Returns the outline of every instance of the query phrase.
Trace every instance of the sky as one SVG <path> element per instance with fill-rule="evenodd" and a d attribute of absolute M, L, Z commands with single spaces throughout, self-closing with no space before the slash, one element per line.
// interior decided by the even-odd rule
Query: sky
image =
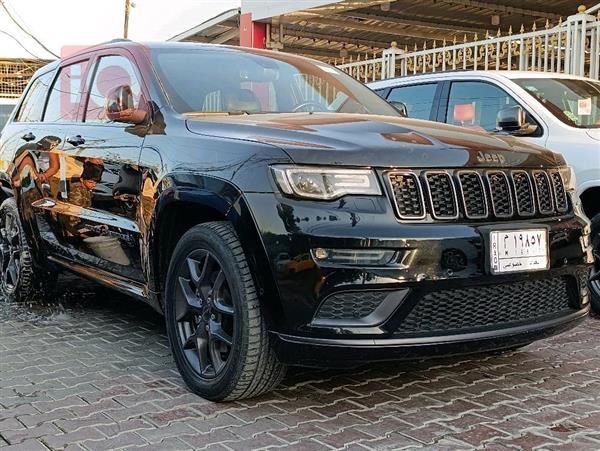
<path fill-rule="evenodd" d="M 95 44 L 123 36 L 124 0 L 2 0 L 13 15 L 24 27 L 54 53 L 60 55 L 63 47 Z M 207 20 L 226 10 L 240 6 L 240 0 L 133 0 L 136 6 L 131 10 L 129 33 L 130 40 L 149 41 L 165 40 Z M 53 58 L 14 24 L 4 10 L 0 7 L 0 57 L 31 58 L 31 53 L 40 58 Z M 2 32 L 8 32 L 20 41 L 28 51 L 25 50 L 11 38 Z"/>

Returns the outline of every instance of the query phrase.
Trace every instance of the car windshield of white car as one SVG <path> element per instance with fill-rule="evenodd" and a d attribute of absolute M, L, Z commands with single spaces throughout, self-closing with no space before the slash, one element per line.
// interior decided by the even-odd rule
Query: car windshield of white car
<path fill-rule="evenodd" d="M 600 128 L 600 83 L 592 80 L 559 78 L 532 78 L 530 79 L 515 79 L 514 81 L 528 92 L 555 116 L 568 125 L 579 128 Z"/>

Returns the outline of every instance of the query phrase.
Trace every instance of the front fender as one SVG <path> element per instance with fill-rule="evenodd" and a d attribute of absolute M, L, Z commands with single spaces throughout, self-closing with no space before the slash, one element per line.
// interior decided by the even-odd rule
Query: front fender
<path fill-rule="evenodd" d="M 186 209 L 186 218 L 191 226 L 216 219 L 229 221 L 233 226 L 239 238 L 247 260 L 267 322 L 272 323 L 281 311 L 276 284 L 270 271 L 264 271 L 269 265 L 265 248 L 251 211 L 240 189 L 230 181 L 207 175 L 187 173 L 170 174 L 161 181 L 161 188 L 157 194 L 152 223 L 147 233 L 148 255 L 144 260 L 151 292 L 157 299 L 160 306 L 164 308 L 161 281 L 165 275 L 166 268 L 161 263 L 161 247 L 160 238 L 166 236 L 161 231 L 171 208 L 177 205 L 184 205 Z"/>

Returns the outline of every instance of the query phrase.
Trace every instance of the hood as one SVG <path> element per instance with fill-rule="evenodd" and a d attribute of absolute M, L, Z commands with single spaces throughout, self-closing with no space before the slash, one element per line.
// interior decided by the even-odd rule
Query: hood
<path fill-rule="evenodd" d="M 490 134 L 434 122 L 386 116 L 327 113 L 284 113 L 280 114 L 259 114 L 239 116 L 188 116 L 187 127 L 192 133 L 265 143 L 280 147 L 298 164 L 419 168 L 440 167 L 549 167 L 564 164 L 562 157 L 548 150 L 511 137 Z"/>
<path fill-rule="evenodd" d="M 600 128 L 592 128 L 594 129 L 589 129 L 586 131 L 589 136 L 593 139 L 600 141 Z"/>

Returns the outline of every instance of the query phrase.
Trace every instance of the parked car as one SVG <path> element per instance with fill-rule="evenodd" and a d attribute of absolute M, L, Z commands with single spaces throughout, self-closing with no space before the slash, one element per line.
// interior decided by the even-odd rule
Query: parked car
<path fill-rule="evenodd" d="M 585 318 L 590 306 L 585 284 L 591 267 L 589 228 L 574 190 L 570 171 L 561 155 L 508 137 L 494 137 L 457 127 L 401 118 L 393 107 L 356 80 L 324 63 L 280 52 L 196 44 L 170 43 L 143 45 L 122 41 L 101 45 L 47 66 L 36 73 L 1 139 L 3 201 L 0 211 L 3 296 L 14 301 L 31 299 L 37 288 L 50 288 L 56 268 L 69 270 L 139 298 L 164 314 L 173 354 L 181 375 L 192 391 L 211 400 L 229 400 L 259 395 L 277 386 L 288 364 L 318 366 L 358 365 L 366 362 L 515 348 L 573 327 Z"/>
<path fill-rule="evenodd" d="M 12 99 L 0 98 L 0 133 L 8 120 L 14 108 L 17 103 L 18 99 Z"/>
<path fill-rule="evenodd" d="M 447 72 L 411 76 L 375 82 L 368 85 L 382 97 L 405 108 L 409 117 L 425 119 L 457 125 L 480 131 L 498 132 L 497 118 L 508 115 L 509 121 L 501 125 L 502 131 L 562 153 L 569 165 L 573 167 L 577 182 L 577 192 L 582 201 L 584 211 L 592 222 L 596 259 L 595 277 L 590 282 L 592 308 L 600 314 L 600 81 L 564 74 L 524 71 L 451 71 Z M 518 125 L 514 120 L 524 113 L 524 120 Z"/>

